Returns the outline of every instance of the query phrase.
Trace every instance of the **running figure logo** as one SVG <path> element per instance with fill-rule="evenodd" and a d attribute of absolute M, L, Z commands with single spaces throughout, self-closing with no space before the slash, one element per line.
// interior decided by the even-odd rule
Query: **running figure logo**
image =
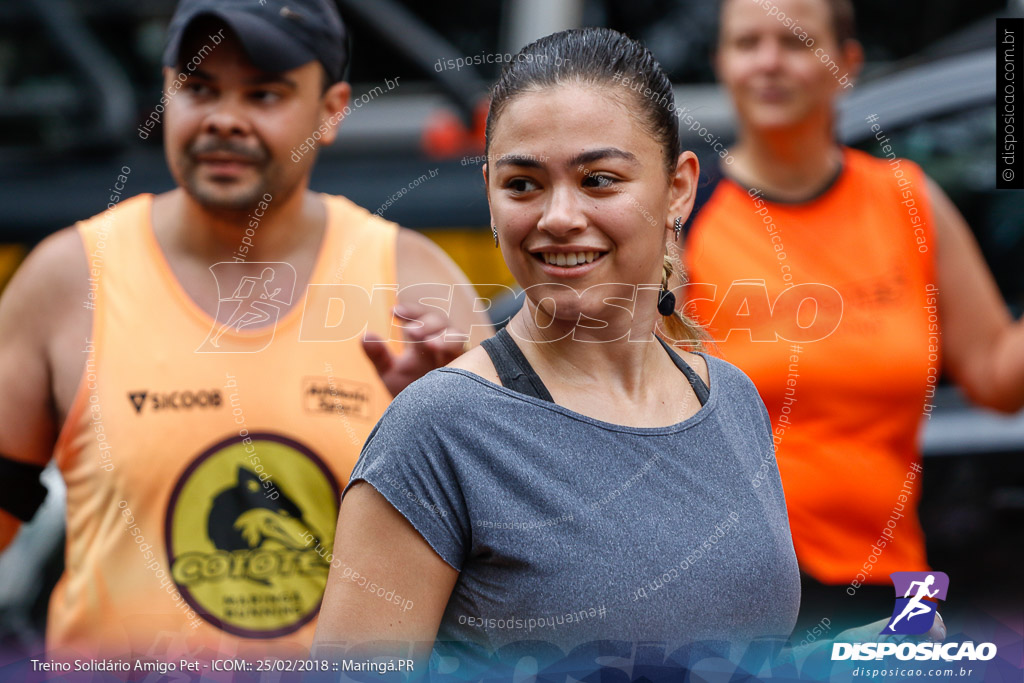
<path fill-rule="evenodd" d="M 283 309 L 292 303 L 297 273 L 289 263 L 279 262 L 244 263 L 238 262 L 221 262 L 210 267 L 218 287 L 218 309 L 216 318 L 204 342 L 196 349 L 196 353 L 256 353 L 270 345 Z M 263 266 L 257 275 L 251 275 L 254 266 Z"/>
<path fill-rule="evenodd" d="M 948 576 L 942 572 L 894 572 L 890 575 L 893 581 L 897 597 L 891 619 L 881 633 L 886 634 L 895 634 L 916 635 L 928 632 L 933 624 L 937 608 L 937 600 L 945 600 L 949 582 Z"/>

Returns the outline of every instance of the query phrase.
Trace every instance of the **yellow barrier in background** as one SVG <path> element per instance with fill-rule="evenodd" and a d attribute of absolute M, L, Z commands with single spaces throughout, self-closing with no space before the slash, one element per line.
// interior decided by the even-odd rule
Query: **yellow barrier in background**
<path fill-rule="evenodd" d="M 479 295 L 485 298 L 500 294 L 504 291 L 495 285 L 503 284 L 514 288 L 516 284 L 506 266 L 499 249 L 494 248 L 493 239 L 489 231 L 476 228 L 436 228 L 422 231 L 446 251 L 476 287 Z M 28 252 L 27 248 L 19 244 L 0 245 L 0 292 L 4 288 Z"/>
<path fill-rule="evenodd" d="M 26 255 L 28 250 L 23 246 L 19 244 L 8 244 L 4 245 L 0 245 L 0 291 L 2 291 Z"/>
<path fill-rule="evenodd" d="M 474 228 L 439 228 L 421 231 L 446 251 L 476 287 L 479 295 L 485 297 L 500 295 L 504 290 L 494 285 L 502 284 L 514 288 L 516 284 L 502 257 L 500 249 L 495 248 L 491 231 Z"/>

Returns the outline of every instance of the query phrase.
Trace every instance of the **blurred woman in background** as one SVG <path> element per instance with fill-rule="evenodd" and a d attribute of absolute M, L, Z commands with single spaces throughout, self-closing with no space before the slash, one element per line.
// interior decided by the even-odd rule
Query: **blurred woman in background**
<path fill-rule="evenodd" d="M 966 223 L 945 194 L 913 162 L 895 157 L 881 120 L 864 122 L 877 137 L 884 160 L 841 146 L 834 135 L 835 99 L 850 87 L 862 64 L 862 51 L 853 34 L 853 9 L 849 0 L 780 0 L 764 7 L 752 0 L 723 0 L 716 64 L 718 76 L 734 101 L 739 135 L 721 177 L 688 234 L 685 260 L 691 284 L 684 289 L 693 311 L 718 343 L 722 357 L 743 369 L 754 381 L 768 408 L 803 584 L 803 607 L 795 635 L 827 618 L 833 627 L 877 619 L 892 609 L 891 572 L 929 569 L 916 507 L 921 493 L 919 428 L 942 367 L 977 404 L 1011 412 L 1024 405 L 1024 326 L 1013 322 Z"/>

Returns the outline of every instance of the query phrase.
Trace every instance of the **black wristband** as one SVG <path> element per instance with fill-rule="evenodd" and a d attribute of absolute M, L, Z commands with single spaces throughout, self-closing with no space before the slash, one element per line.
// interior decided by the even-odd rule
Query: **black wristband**
<path fill-rule="evenodd" d="M 0 455 L 0 507 L 23 522 L 29 522 L 46 498 L 47 490 L 39 480 L 43 467 L 22 462 Z"/>

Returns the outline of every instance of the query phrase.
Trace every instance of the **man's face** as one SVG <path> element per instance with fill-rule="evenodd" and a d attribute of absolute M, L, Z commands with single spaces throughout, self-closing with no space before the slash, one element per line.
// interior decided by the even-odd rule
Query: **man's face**
<path fill-rule="evenodd" d="M 290 153 L 317 129 L 330 128 L 328 134 L 321 135 L 320 144 L 332 143 L 349 93 L 347 84 L 336 84 L 324 96 L 321 65 L 314 61 L 286 72 L 268 73 L 251 64 L 241 44 L 227 28 L 223 30 L 219 44 L 210 39 L 220 28 L 214 25 L 208 30 L 191 30 L 180 51 L 180 72 L 187 76 L 183 86 L 168 99 L 164 131 L 165 151 L 174 180 L 197 201 L 211 210 L 244 212 L 253 208 L 264 194 L 286 197 L 306 182 L 316 154 L 303 155 L 296 163 Z M 179 76 L 179 70 L 164 68 L 164 93 L 176 90 L 170 86 Z"/>

